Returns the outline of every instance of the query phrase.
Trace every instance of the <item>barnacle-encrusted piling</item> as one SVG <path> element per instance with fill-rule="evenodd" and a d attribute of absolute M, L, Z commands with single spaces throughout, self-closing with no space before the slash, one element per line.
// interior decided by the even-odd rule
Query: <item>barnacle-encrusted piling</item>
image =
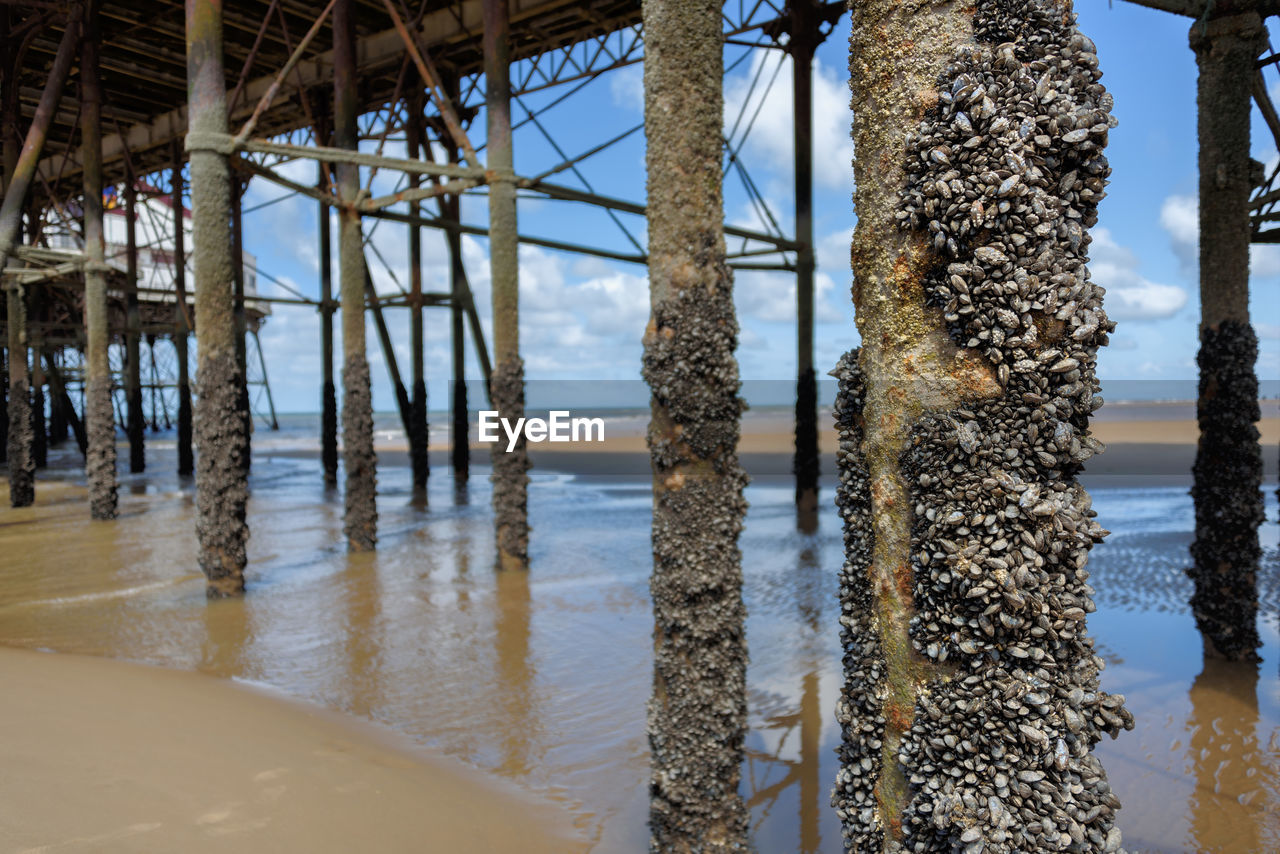
<path fill-rule="evenodd" d="M 513 422 L 524 416 L 524 366 L 519 347 L 517 199 L 513 168 L 513 148 L 510 109 L 511 92 L 510 81 L 509 9 L 503 0 L 484 0 L 484 63 L 486 82 L 487 135 L 487 165 L 493 176 L 489 193 L 490 253 L 494 367 L 490 383 L 490 400 L 501 416 Z M 527 473 L 530 466 L 523 432 L 510 452 L 501 442 L 492 446 L 493 472 L 492 476 L 498 562 L 503 569 L 522 569 L 528 567 Z"/>
<path fill-rule="evenodd" d="M 86 465 L 92 519 L 112 519 L 117 514 L 115 423 L 111 394 L 111 380 L 108 352 L 110 337 L 108 322 L 107 291 L 102 195 L 101 102 L 99 63 L 98 3 L 90 2 L 84 8 L 85 17 L 81 61 L 81 126 L 84 199 L 85 281 L 86 373 L 84 409 L 88 443 Z"/>
<path fill-rule="evenodd" d="M 344 531 L 351 551 L 372 550 L 376 545 L 376 458 L 374 450 L 370 367 L 366 355 L 365 314 L 366 268 L 359 212 L 354 208 L 361 187 L 358 166 L 341 162 L 336 168 L 339 196 L 343 203 L 339 210 L 339 265 L 344 359 L 342 377 L 344 394 L 342 408 L 343 460 L 346 473 Z M 355 14 L 351 0 L 338 0 L 334 10 L 334 146 L 354 150 L 358 147 Z"/>
<path fill-rule="evenodd" d="M 646 36 L 645 91 L 651 315 L 644 339 L 643 373 L 652 393 L 648 437 L 653 473 L 653 521 L 654 693 L 649 707 L 651 851 L 658 852 L 714 852 L 747 850 L 747 812 L 738 791 L 746 718 L 745 683 L 746 651 L 739 534 L 746 505 L 742 494 L 747 479 L 736 454 L 741 409 L 731 273 L 725 261 L 721 180 L 722 46 L 720 3 L 715 0 L 644 0 L 643 15 Z"/>
<path fill-rule="evenodd" d="M 838 365 L 841 484 L 837 500 L 845 520 L 846 555 L 841 598 L 846 681 L 838 712 L 845 734 L 835 802 L 850 851 L 1115 851 L 1121 840 L 1113 821 L 1119 806 L 1091 749 L 1103 733 L 1133 726 L 1122 699 L 1098 691 L 1099 660 L 1083 627 L 1092 605 L 1085 566 L 1088 549 L 1104 536 L 1074 475 L 1101 445 L 1088 434 L 1088 415 L 1101 404 L 1095 372 L 1096 351 L 1112 328 L 1085 265 L 1088 236 L 1109 170 L 1101 151 L 1112 122 L 1092 43 L 1075 29 L 1070 3 L 1053 0 L 993 0 L 919 8 L 872 0 L 853 5 L 851 52 L 858 224 L 853 243 L 854 297 L 863 346 Z"/>
<path fill-rule="evenodd" d="M 1249 318 L 1249 180 L 1250 87 L 1255 71 L 1254 61 L 1265 43 L 1263 23 L 1251 3 L 1219 3 L 1208 15 L 1221 15 L 1193 23 L 1189 37 L 1199 65 L 1198 91 L 1200 270 L 1200 379 L 1197 411 L 1200 435 L 1193 471 L 1196 538 L 1190 550 L 1194 565 L 1188 570 L 1196 588 L 1190 604 L 1209 654 L 1236 660 L 1254 660 L 1260 641 L 1256 626 L 1257 600 L 1256 576 L 1261 554 L 1257 529 L 1263 519 L 1261 451 L 1256 423 L 1260 416 L 1256 373 L 1257 341 Z"/>
<path fill-rule="evenodd" d="M 234 318 L 233 263 L 230 228 L 232 187 L 226 154 L 209 137 L 227 134 L 226 84 L 223 69 L 221 4 L 210 0 L 191 0 L 187 4 L 186 28 L 190 128 L 186 143 L 190 157 L 198 395 L 195 409 L 196 486 L 198 561 L 207 579 L 206 592 L 209 597 L 232 596 L 243 592 L 249 530 L 246 521 L 247 500 L 246 439 L 239 407 L 244 377 L 237 362 Z"/>
<path fill-rule="evenodd" d="M 7 318 L 9 369 L 7 412 L 8 431 L 6 436 L 10 503 L 12 507 L 30 506 L 34 501 L 34 484 L 35 462 L 33 446 L 29 375 L 27 363 L 26 296 L 23 286 L 15 284 L 7 290 Z"/>

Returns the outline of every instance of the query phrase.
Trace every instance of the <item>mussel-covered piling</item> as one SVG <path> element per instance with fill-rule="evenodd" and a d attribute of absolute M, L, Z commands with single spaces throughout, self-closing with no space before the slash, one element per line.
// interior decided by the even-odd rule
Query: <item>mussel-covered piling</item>
<path fill-rule="evenodd" d="M 1092 750 L 1101 736 L 1133 725 L 1121 698 L 1099 691 L 1100 661 L 1084 628 L 1093 604 L 1085 565 L 1089 548 L 1105 536 L 1075 476 L 1101 445 L 1088 433 L 1089 416 L 1100 404 L 1095 355 L 1112 328 L 1086 267 L 1089 236 L 1110 170 L 1102 151 L 1114 123 L 1092 43 L 1076 29 L 1069 4 L 1047 0 L 983 0 L 974 7 L 939 6 L 920 11 L 879 0 L 854 5 L 851 48 L 858 225 L 853 244 L 854 298 L 863 345 L 837 366 L 840 486 L 837 498 L 845 524 L 846 562 L 840 579 L 846 681 L 837 713 L 845 733 L 834 800 L 850 851 L 1115 851 L 1120 846 L 1116 799 Z"/>

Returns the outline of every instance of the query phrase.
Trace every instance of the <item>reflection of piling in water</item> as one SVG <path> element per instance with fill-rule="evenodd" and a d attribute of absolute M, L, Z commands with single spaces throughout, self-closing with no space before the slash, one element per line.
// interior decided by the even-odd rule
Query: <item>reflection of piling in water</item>
<path fill-rule="evenodd" d="M 800 836 L 800 851 L 804 854 L 817 854 L 821 846 L 821 838 L 819 826 L 823 794 L 820 778 L 820 750 L 823 714 L 820 702 L 819 685 L 819 673 L 816 663 L 812 663 L 803 678 L 803 686 L 801 695 L 799 816 Z"/>
<path fill-rule="evenodd" d="M 1262 520 L 1261 454 L 1255 422 L 1260 418 L 1256 373 L 1257 341 L 1249 321 L 1248 282 L 1250 227 L 1249 132 L 1254 61 L 1265 44 L 1265 30 L 1256 11 L 1229 14 L 1249 5 L 1232 4 L 1192 25 L 1190 37 L 1199 68 L 1198 91 L 1200 270 L 1200 378 L 1197 414 L 1200 430 L 1192 492 L 1196 510 L 1196 539 L 1191 548 L 1193 567 L 1189 570 L 1196 588 L 1190 604 L 1209 650 L 1231 660 L 1253 659 L 1260 643 L 1256 628 L 1256 573 L 1260 552 L 1257 529 Z"/>
<path fill-rule="evenodd" d="M 1257 728 L 1259 717 L 1257 696 L 1258 664 L 1254 662 L 1226 662 L 1209 659 L 1201 673 L 1195 679 L 1190 690 L 1191 714 L 1186 729 L 1191 733 L 1188 746 L 1196 783 L 1189 806 L 1192 833 L 1198 851 L 1227 850 L 1249 852 L 1269 850 L 1260 838 L 1259 816 L 1250 793 L 1265 785 L 1267 776 L 1274 777 L 1277 769 L 1267 767 L 1267 749 L 1259 749 Z"/>
<path fill-rule="evenodd" d="M 1116 798 L 1092 749 L 1103 734 L 1134 725 L 1120 698 L 1098 691 L 1101 664 L 1084 629 L 1091 602 L 1085 567 L 1089 548 L 1104 535 L 1075 476 L 1098 446 L 1087 431 L 1097 389 L 1096 354 L 1112 327 L 1086 269 L 1088 237 L 1109 169 L 1101 152 L 1112 122 L 1093 44 L 1074 28 L 1068 3 L 980 1 L 974 11 L 940 5 L 925 11 L 873 0 L 853 5 L 851 64 L 858 224 L 853 243 L 854 298 L 863 346 L 838 364 L 841 481 L 837 501 L 846 522 L 841 597 L 846 683 L 837 713 L 845 731 L 834 801 L 851 851 L 1117 850 Z"/>
<path fill-rule="evenodd" d="M 346 555 L 345 594 L 342 598 L 346 608 L 343 646 L 347 675 L 345 686 L 348 692 L 346 705 L 349 712 L 372 720 L 382 702 L 380 689 L 381 669 L 380 656 L 383 642 L 378 633 L 382 612 L 380 583 L 376 555 L 356 553 Z"/>
<path fill-rule="evenodd" d="M 502 739 L 502 774 L 520 779 L 528 774 L 532 765 L 531 749 L 538 724 L 538 712 L 533 706 L 534 697 L 533 684 L 535 675 L 530 655 L 531 593 L 529 574 L 519 570 L 498 571 L 495 577 L 495 682 L 503 708 L 503 719 L 517 724 L 507 727 Z"/>
<path fill-rule="evenodd" d="M 246 657 L 252 633 L 248 602 L 239 598 L 226 600 L 214 599 L 207 602 L 201 612 L 204 633 L 200 650 L 201 657 L 197 668 L 200 672 L 226 679 L 245 676 L 248 670 Z"/>
<path fill-rule="evenodd" d="M 735 351 L 737 340 L 731 273 L 725 259 L 721 179 L 722 65 L 721 5 L 711 0 L 645 0 L 643 12 L 647 44 L 644 76 L 651 316 L 644 340 L 643 374 L 652 391 L 648 438 L 653 474 L 653 522 L 654 691 L 649 710 L 651 851 L 742 851 L 747 845 L 747 816 L 738 789 L 746 722 L 745 683 L 746 656 L 741 558 L 737 540 L 743 524 L 745 475 L 736 454 L 741 407 Z"/>

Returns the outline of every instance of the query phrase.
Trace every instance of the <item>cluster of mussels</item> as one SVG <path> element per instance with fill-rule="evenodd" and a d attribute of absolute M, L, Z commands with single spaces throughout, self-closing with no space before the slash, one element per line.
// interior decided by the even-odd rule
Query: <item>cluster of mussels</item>
<path fill-rule="evenodd" d="M 858 349 L 845 354 L 831 373 L 838 379 L 838 392 L 833 412 L 839 437 L 839 483 L 835 499 L 842 517 L 845 560 L 840 572 L 841 638 L 845 684 L 837 703 L 836 716 L 843 732 L 838 752 L 841 763 L 831 801 L 842 824 L 846 851 L 880 852 L 883 847 L 883 832 L 875 792 L 883 762 L 882 751 L 886 719 L 883 712 L 887 695 L 884 664 L 868 578 L 874 551 L 870 474 L 862 453 L 865 382 L 858 365 Z"/>
<path fill-rule="evenodd" d="M 1095 372 L 1097 350 L 1114 327 L 1101 308 L 1102 289 L 1089 282 L 1086 250 L 1110 168 L 1101 152 L 1114 121 L 1092 43 L 1075 29 L 1073 15 L 1051 0 L 987 0 L 976 5 L 975 42 L 960 49 L 940 80 L 939 100 L 909 142 L 909 177 L 899 217 L 901 228 L 929 232 L 939 261 L 924 283 L 927 301 L 941 309 L 955 344 L 978 351 L 993 364 L 1004 394 L 920 419 L 901 461 L 913 498 L 914 646 L 945 673 L 925 687 L 899 754 L 913 790 L 902 820 L 904 849 L 916 851 L 1115 851 L 1121 842 L 1113 821 L 1119 804 L 1091 750 L 1103 734 L 1133 727 L 1122 698 L 1098 691 L 1099 660 L 1085 631 L 1085 616 L 1094 609 L 1085 567 L 1088 550 L 1105 535 L 1074 475 L 1102 446 L 1088 434 L 1088 417 L 1102 402 Z"/>

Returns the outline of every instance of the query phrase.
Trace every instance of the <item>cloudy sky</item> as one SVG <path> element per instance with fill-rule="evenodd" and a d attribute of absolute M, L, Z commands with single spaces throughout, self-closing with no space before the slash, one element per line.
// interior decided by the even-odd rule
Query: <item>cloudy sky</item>
<path fill-rule="evenodd" d="M 1081 29 L 1095 40 L 1120 125 L 1109 137 L 1113 177 L 1092 242 L 1092 276 L 1107 288 L 1106 308 L 1119 327 L 1099 360 L 1104 383 L 1125 380 L 1126 397 L 1144 388 L 1158 398 L 1172 381 L 1194 380 L 1197 324 L 1195 62 L 1186 40 L 1190 21 L 1116 0 L 1076 0 Z M 530 380 L 638 380 L 641 340 L 649 309 L 645 267 L 521 246 L 521 341 Z M 818 258 L 816 358 L 822 372 L 858 341 L 849 294 L 848 242 L 854 225 L 847 78 L 848 16 L 818 51 L 814 79 L 815 231 Z M 792 231 L 791 75 L 779 51 L 727 49 L 726 64 L 737 62 L 726 77 L 726 134 L 741 144 L 740 157 L 784 232 Z M 532 176 L 561 162 L 560 153 L 576 156 L 643 121 L 640 66 L 633 66 L 599 78 L 515 134 L 517 173 Z M 794 277 L 778 272 L 739 272 L 734 292 L 742 329 L 738 356 L 744 380 L 794 380 Z M 246 246 L 264 272 L 307 294 L 319 294 L 316 203 L 297 196 L 245 215 Z M 318 409 L 320 367 L 318 316 L 311 308 L 279 306 L 261 333 L 279 410 L 301 412 Z M 633 253 L 646 239 L 643 219 L 618 213 L 621 226 L 601 211 L 571 202 L 530 200 L 520 201 L 520 232 Z M 627 200 L 644 201 L 643 135 L 637 133 L 554 180 Z M 1262 344 L 1258 373 L 1265 381 L 1280 378 L 1280 250 L 1279 246 L 1254 248 L 1252 314 Z M 408 287 L 405 226 L 368 221 L 369 258 L 380 293 Z M 432 409 L 445 405 L 449 372 L 448 312 L 426 310 L 426 360 Z M 486 333 L 489 324 L 487 242 L 464 236 L 465 261 Z M 759 230 L 763 219 L 735 171 L 725 178 L 726 219 Z M 424 287 L 429 291 L 448 290 L 444 240 L 424 230 Z M 371 325 L 368 337 L 378 411 L 395 408 L 383 358 Z M 403 373 L 408 371 L 408 324 L 404 309 L 387 314 Z M 1278 160 L 1274 143 L 1255 109 L 1253 157 L 1273 167 Z M 512 106 L 517 122 L 563 93 L 553 89 Z M 464 198 L 463 221 L 482 226 L 487 222 L 484 198 Z M 255 180 L 245 207 L 280 197 L 280 188 Z M 314 163 L 296 163 L 281 170 L 299 181 L 314 182 Z M 374 195 L 392 186 L 392 176 L 379 174 Z M 483 113 L 470 132 L 477 144 L 483 140 Z M 260 276 L 263 293 L 286 293 Z M 1280 96 L 1280 76 L 1272 69 L 1273 96 Z M 404 146 L 391 142 L 385 152 L 401 155 Z M 473 359 L 468 376 L 480 376 Z"/>

